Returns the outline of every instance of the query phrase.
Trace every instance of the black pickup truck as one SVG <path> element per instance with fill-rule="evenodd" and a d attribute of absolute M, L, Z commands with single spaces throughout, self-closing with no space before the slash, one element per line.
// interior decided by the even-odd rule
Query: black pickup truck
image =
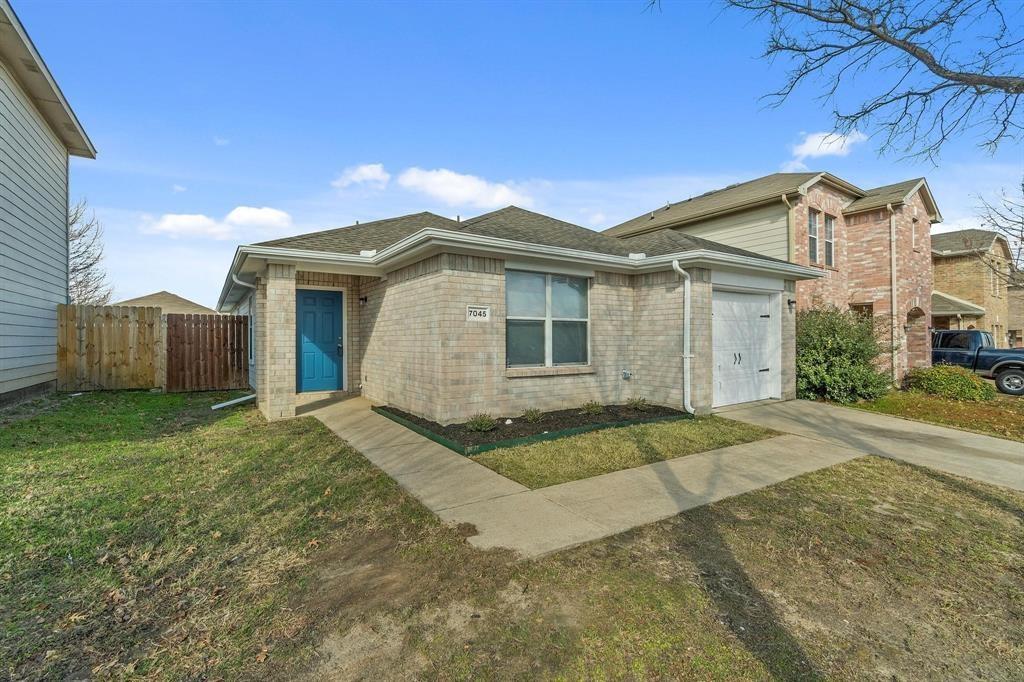
<path fill-rule="evenodd" d="M 996 349 L 991 333 L 979 330 L 935 330 L 932 336 L 932 365 L 949 364 L 961 366 L 971 370 L 985 378 L 994 379 L 997 389 L 1004 393 L 1017 396 L 1024 396 L 1024 349 Z"/>

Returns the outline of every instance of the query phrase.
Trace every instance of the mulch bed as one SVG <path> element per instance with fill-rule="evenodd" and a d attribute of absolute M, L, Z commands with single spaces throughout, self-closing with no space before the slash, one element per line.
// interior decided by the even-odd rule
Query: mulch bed
<path fill-rule="evenodd" d="M 376 408 L 382 412 L 388 412 L 465 447 L 484 445 L 583 427 L 610 426 L 623 422 L 650 421 L 674 417 L 689 417 L 685 412 L 664 406 L 648 405 L 643 411 L 624 405 L 606 405 L 600 414 L 587 414 L 576 408 L 542 413 L 541 419 L 536 422 L 528 422 L 522 416 L 497 418 L 497 425 L 493 430 L 481 432 L 468 430 L 464 424 L 443 425 L 392 407 Z M 512 424 L 505 424 L 511 418 Z"/>

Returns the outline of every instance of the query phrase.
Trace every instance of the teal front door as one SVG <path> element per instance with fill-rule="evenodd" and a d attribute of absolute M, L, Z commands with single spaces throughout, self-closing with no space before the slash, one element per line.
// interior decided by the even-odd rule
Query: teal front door
<path fill-rule="evenodd" d="M 338 390 L 343 388 L 343 326 L 342 314 L 343 294 L 338 291 L 310 290 L 296 290 L 297 392 Z"/>

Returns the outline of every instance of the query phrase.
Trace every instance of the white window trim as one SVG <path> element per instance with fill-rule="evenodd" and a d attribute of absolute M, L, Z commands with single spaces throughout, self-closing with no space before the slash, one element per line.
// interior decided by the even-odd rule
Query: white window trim
<path fill-rule="evenodd" d="M 819 235 L 820 231 L 819 220 L 820 212 L 814 209 L 808 209 L 808 224 L 807 228 L 808 238 L 808 245 L 809 263 L 815 264 L 819 264 Z M 810 246 L 813 239 L 813 248 Z M 811 229 L 813 224 L 813 234 Z"/>
<path fill-rule="evenodd" d="M 823 262 L 826 267 L 835 267 L 835 217 L 827 214 L 824 214 L 824 260 Z M 830 233 L 829 227 L 831 223 L 831 239 L 829 235 Z"/>
<path fill-rule="evenodd" d="M 590 320 L 591 312 L 590 308 L 591 296 L 591 278 L 572 275 L 563 275 L 559 273 L 541 272 L 526 270 L 514 270 L 518 272 L 526 272 L 545 276 L 545 314 L 544 318 L 529 316 L 515 316 L 506 314 L 506 320 L 543 321 L 544 327 L 545 361 L 543 365 L 513 365 L 509 363 L 506 356 L 506 368 L 512 369 L 542 367 L 589 367 L 591 363 L 591 327 Z M 587 285 L 587 318 L 552 317 L 551 284 L 552 276 L 570 276 L 579 279 L 584 279 Z M 587 361 L 583 363 L 553 363 L 553 322 L 586 322 L 587 342 Z M 507 341 L 507 323 L 506 325 L 506 345 Z M 506 295 L 506 313 L 507 311 L 507 293 Z"/>

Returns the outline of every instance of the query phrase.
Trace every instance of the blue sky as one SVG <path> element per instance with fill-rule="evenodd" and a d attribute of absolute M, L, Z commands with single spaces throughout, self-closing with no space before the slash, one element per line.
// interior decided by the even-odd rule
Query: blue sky
<path fill-rule="evenodd" d="M 215 302 L 236 244 L 421 211 L 468 217 L 512 202 L 599 230 L 660 205 L 725 185 L 802 164 L 868 187 L 922 175 L 928 177 L 949 227 L 973 225 L 974 194 L 990 195 L 1019 181 L 1024 161 L 1022 146 L 1008 144 L 991 156 L 966 138 L 947 146 L 939 166 L 877 155 L 872 139 L 858 139 L 828 155 L 809 135 L 832 131 L 827 108 L 806 88 L 779 109 L 767 109 L 759 97 L 781 83 L 785 66 L 761 60 L 764 28 L 713 3 L 664 1 L 662 13 L 645 11 L 643 0 L 615 3 L 120 3 L 15 1 L 15 8 L 100 153 L 96 160 L 72 160 L 72 198 L 86 198 L 106 228 L 109 272 L 119 299 L 166 289 L 210 306 Z"/>

